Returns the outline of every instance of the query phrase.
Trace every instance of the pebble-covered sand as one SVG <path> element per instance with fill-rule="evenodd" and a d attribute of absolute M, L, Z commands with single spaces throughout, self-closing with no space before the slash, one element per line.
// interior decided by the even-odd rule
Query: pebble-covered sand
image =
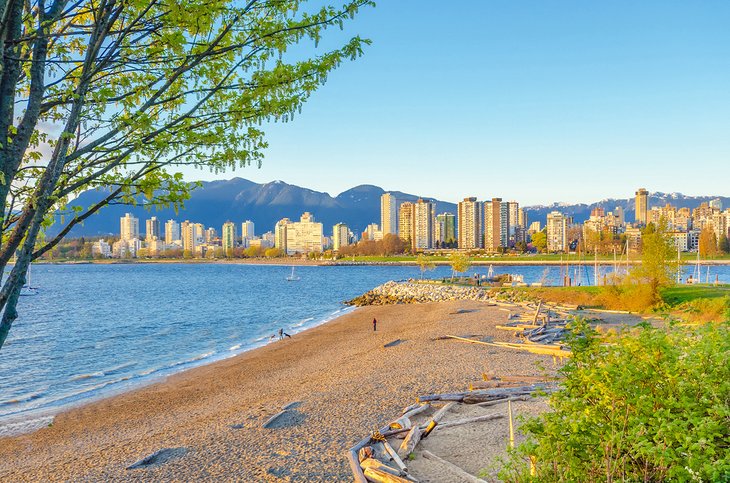
<path fill-rule="evenodd" d="M 493 328 L 507 319 L 507 312 L 478 301 L 453 301 L 423 304 L 364 307 L 324 325 L 243 355 L 176 375 L 163 382 L 77 408 L 56 417 L 53 425 L 31 434 L 0 440 L 0 481 L 182 481 L 205 480 L 242 481 L 352 481 L 343 451 L 370 431 L 389 421 L 420 394 L 466 390 L 469 382 L 481 379 L 482 372 L 501 374 L 540 374 L 536 361 L 552 368 L 552 358 L 503 348 L 474 345 L 451 340 L 431 340 L 444 334 L 492 336 L 496 340 L 511 340 L 511 334 Z M 163 448 L 177 448 L 164 462 L 139 469 L 125 469 L 137 461 Z M 274 428 L 266 429 L 261 426 L 284 405 L 300 400 Z M 377 332 L 373 332 L 372 318 L 378 318 Z M 383 345 L 398 339 L 403 342 L 387 347 Z"/>

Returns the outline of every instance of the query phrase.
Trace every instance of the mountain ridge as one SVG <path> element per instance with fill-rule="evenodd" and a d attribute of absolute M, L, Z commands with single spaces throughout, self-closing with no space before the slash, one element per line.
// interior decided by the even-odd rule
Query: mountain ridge
<path fill-rule="evenodd" d="M 296 220 L 305 211 L 311 212 L 324 226 L 326 235 L 330 233 L 333 224 L 344 221 L 356 234 L 362 231 L 371 223 L 380 223 L 380 196 L 387 191 L 377 186 L 369 184 L 357 185 L 334 196 L 329 194 L 277 180 L 265 183 L 257 183 L 238 176 L 227 180 L 204 181 L 199 188 L 194 189 L 183 210 L 176 214 L 173 209 L 147 210 L 144 206 L 114 205 L 104 208 L 71 231 L 68 237 L 89 236 L 107 236 L 119 233 L 119 218 L 129 211 L 140 219 L 140 231 L 144 233 L 146 219 L 156 215 L 162 224 L 170 218 L 179 221 L 188 220 L 203 223 L 206 227 L 213 226 L 219 233 L 223 223 L 229 220 L 239 225 L 246 220 L 253 220 L 257 234 L 272 230 L 276 222 L 284 217 Z M 529 222 L 539 221 L 544 225 L 547 214 L 556 209 L 573 217 L 578 222 L 585 221 L 593 208 L 600 206 L 611 212 L 616 205 L 624 208 L 627 221 L 633 220 L 633 198 L 621 199 L 608 198 L 594 203 L 554 203 L 547 205 L 525 206 Z M 679 193 L 668 193 L 656 192 L 649 195 L 649 206 L 662 206 L 667 203 L 694 208 L 704 201 L 720 197 L 724 207 L 730 207 L 730 198 L 719 196 L 686 196 Z M 102 198 L 104 190 L 90 190 L 83 193 L 69 205 L 87 207 Z M 434 201 L 436 214 L 447 211 L 457 213 L 456 203 L 423 197 Z M 399 191 L 389 191 L 400 201 L 416 201 L 419 196 Z M 51 236 L 61 228 L 58 223 L 49 229 Z"/>

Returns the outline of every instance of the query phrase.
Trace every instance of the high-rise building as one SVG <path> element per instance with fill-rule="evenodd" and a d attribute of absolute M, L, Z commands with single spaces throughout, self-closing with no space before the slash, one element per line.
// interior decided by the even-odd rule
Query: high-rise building
<path fill-rule="evenodd" d="M 507 203 L 508 207 L 509 235 L 511 240 L 514 240 L 516 235 L 518 231 L 519 221 L 519 203 L 515 201 L 510 201 Z"/>
<path fill-rule="evenodd" d="M 215 229 L 216 228 L 210 227 L 209 228 L 205 230 L 204 240 L 206 244 L 212 244 L 217 237 L 217 233 Z"/>
<path fill-rule="evenodd" d="M 458 230 L 458 247 L 464 249 L 475 249 L 483 247 L 482 210 L 482 203 L 477 201 L 476 197 L 469 197 L 458 203 L 458 212 L 457 216 Z"/>
<path fill-rule="evenodd" d="M 120 237 L 122 241 L 127 241 L 139 238 L 139 219 L 135 217 L 130 213 L 126 213 L 125 216 L 120 218 Z"/>
<path fill-rule="evenodd" d="M 343 223 L 336 223 L 333 228 L 333 250 L 338 251 L 341 247 L 349 245 L 349 229 L 347 225 Z"/>
<path fill-rule="evenodd" d="M 503 203 L 501 198 L 493 198 L 492 200 L 484 203 L 484 236 L 485 240 L 484 247 L 489 250 L 494 251 L 498 251 L 502 248 L 507 248 L 509 245 L 509 228 L 510 224 L 509 217 L 509 207 L 508 203 Z"/>
<path fill-rule="evenodd" d="M 223 224 L 222 229 L 222 248 L 227 255 L 230 248 L 231 250 L 235 247 L 237 238 L 236 226 L 232 221 L 228 221 Z"/>
<path fill-rule="evenodd" d="M 283 253 L 287 253 L 287 228 L 291 222 L 289 218 L 284 218 L 277 222 L 275 226 L 274 233 L 274 246 L 278 249 L 282 251 Z"/>
<path fill-rule="evenodd" d="M 635 192 L 635 220 L 638 225 L 646 225 L 648 221 L 648 196 L 649 194 L 647 190 L 643 188 L 641 188 Z"/>
<path fill-rule="evenodd" d="M 383 236 L 390 234 L 397 234 L 398 228 L 397 205 L 397 201 L 394 195 L 390 193 L 384 193 L 381 197 L 381 229 Z"/>
<path fill-rule="evenodd" d="M 531 234 L 541 231 L 541 225 L 539 221 L 534 221 L 536 222 L 532 222 L 529 226 L 528 233 Z"/>
<path fill-rule="evenodd" d="M 557 211 L 553 211 L 547 215 L 547 250 L 550 252 L 554 252 L 567 251 L 567 217 L 563 214 Z"/>
<path fill-rule="evenodd" d="M 160 223 L 157 217 L 152 217 L 146 221 L 146 236 L 145 241 L 149 242 L 160 238 Z"/>
<path fill-rule="evenodd" d="M 254 227 L 254 223 L 250 220 L 246 220 L 246 221 L 242 223 L 242 231 L 241 235 L 242 239 L 253 239 L 255 236 Z"/>
<path fill-rule="evenodd" d="M 197 232 L 197 225 L 199 224 L 192 223 L 188 220 L 181 223 L 181 234 L 183 245 L 183 250 L 188 251 L 192 254 L 194 254 L 195 250 L 199 243 L 198 242 L 199 235 Z"/>
<path fill-rule="evenodd" d="M 315 222 L 314 216 L 306 211 L 301 217 L 299 222 L 289 223 L 286 226 L 286 254 L 318 252 L 322 252 L 324 243 L 323 228 L 322 223 Z"/>
<path fill-rule="evenodd" d="M 433 248 L 434 234 L 434 204 L 430 201 L 426 201 L 422 199 L 418 199 L 414 206 L 414 235 L 412 243 L 412 249 L 417 250 L 428 249 Z"/>
<path fill-rule="evenodd" d="M 454 214 L 446 212 L 436 216 L 436 221 L 434 229 L 435 231 L 435 239 L 441 247 L 445 244 L 453 244 L 456 240 L 456 218 Z"/>
<path fill-rule="evenodd" d="M 412 242 L 414 237 L 414 204 L 411 202 L 405 202 L 400 205 L 398 217 L 398 235 L 402 240 L 412 246 Z"/>
<path fill-rule="evenodd" d="M 709 207 L 714 210 L 721 211 L 722 211 L 723 207 L 722 201 L 720 198 L 716 198 L 710 201 L 709 202 Z"/>
<path fill-rule="evenodd" d="M 623 208 L 619 206 L 616 206 L 613 212 L 617 219 L 618 224 L 622 227 L 625 223 L 625 213 Z"/>
<path fill-rule="evenodd" d="M 181 240 L 181 235 L 180 224 L 174 220 L 170 219 L 165 224 L 165 240 L 166 244 L 170 245 L 177 241 Z"/>

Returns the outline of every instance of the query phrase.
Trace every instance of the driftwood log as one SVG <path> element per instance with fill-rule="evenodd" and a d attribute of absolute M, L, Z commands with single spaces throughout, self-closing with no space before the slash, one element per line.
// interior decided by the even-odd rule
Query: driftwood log
<path fill-rule="evenodd" d="M 403 458 L 414 452 L 415 448 L 420 441 L 423 434 L 423 429 L 419 426 L 414 426 L 410 430 L 401 444 L 398 451 L 400 457 Z"/>
<path fill-rule="evenodd" d="M 360 463 L 360 465 L 363 470 L 367 470 L 368 468 L 375 469 L 391 474 L 391 475 L 400 477 L 402 474 L 401 470 L 392 467 L 374 458 L 367 458 Z"/>
<path fill-rule="evenodd" d="M 436 428 L 438 430 L 471 423 L 487 421 L 498 419 L 504 417 L 504 414 L 495 413 L 490 414 L 468 418 L 461 419 L 457 420 L 449 421 L 439 424 Z"/>
<path fill-rule="evenodd" d="M 427 425 L 422 436 L 423 439 L 428 436 L 438 424 L 444 416 L 456 403 L 454 402 L 450 402 L 434 414 L 434 415 Z"/>
<path fill-rule="evenodd" d="M 378 483 L 409 483 L 412 481 L 379 469 L 371 468 L 367 468 L 363 472 L 366 479 Z"/>

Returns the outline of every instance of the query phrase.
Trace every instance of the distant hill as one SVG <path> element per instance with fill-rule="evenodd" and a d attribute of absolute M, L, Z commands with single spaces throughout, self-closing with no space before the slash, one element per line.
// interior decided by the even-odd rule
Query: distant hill
<path fill-rule="evenodd" d="M 380 223 L 380 197 L 385 191 L 380 187 L 369 185 L 357 186 L 335 196 L 278 181 L 260 184 L 241 178 L 234 178 L 230 180 L 203 182 L 202 186 L 192 191 L 191 197 L 185 204 L 185 209 L 176 214 L 172 209 L 148 210 L 141 206 L 114 205 L 106 207 L 72 230 L 68 237 L 89 236 L 101 236 L 119 233 L 119 218 L 129 211 L 140 219 L 140 231 L 144 233 L 144 220 L 156 215 L 163 223 L 168 219 L 196 221 L 215 228 L 220 232 L 223 223 L 229 220 L 239 223 L 251 219 L 258 234 L 273 230 L 275 223 L 285 217 L 297 221 L 303 212 L 308 211 L 314 215 L 316 220 L 324 224 L 325 233 L 330 234 L 332 225 L 343 221 L 355 232 L 361 232 L 371 223 Z M 104 190 L 91 190 L 81 194 L 71 205 L 87 207 L 103 197 Z M 451 211 L 455 214 L 456 204 L 435 200 L 437 212 Z M 399 201 L 416 201 L 418 196 L 400 192 L 392 192 Z"/>
<path fill-rule="evenodd" d="M 220 232 L 223 223 L 229 220 L 239 223 L 249 219 L 255 223 L 256 234 L 272 230 L 277 221 L 285 217 L 295 220 L 305 211 L 313 213 L 316 219 L 324 224 L 326 234 L 330 234 L 332 225 L 343 221 L 355 232 L 362 232 L 369 223 L 380 223 L 380 197 L 385 192 L 382 188 L 371 185 L 358 185 L 333 197 L 327 193 L 320 192 L 278 181 L 262 184 L 239 178 L 234 179 L 204 182 L 201 187 L 193 190 L 191 197 L 185 204 L 185 209 L 176 214 L 172 209 L 147 211 L 143 206 L 112 205 L 105 208 L 72 231 L 69 237 L 88 236 L 102 236 L 119 233 L 119 218 L 129 211 L 140 219 L 140 230 L 144 233 L 144 221 L 152 216 L 157 216 L 163 224 L 168 219 L 196 221 L 215 228 Z M 632 199 L 608 199 L 590 204 L 571 204 L 555 203 L 551 205 L 526 207 L 529 222 L 539 221 L 544 225 L 548 212 L 557 210 L 574 217 L 577 222 L 585 221 L 594 207 L 604 207 L 608 212 L 619 206 L 624 208 L 627 221 L 634 221 L 634 203 Z M 648 206 L 660 206 L 671 203 L 677 206 L 695 208 L 701 203 L 718 197 L 691 197 L 680 194 L 651 193 Z M 90 206 L 105 194 L 100 190 L 91 190 L 81 194 L 72 204 L 84 207 Z M 437 213 L 448 211 L 457 214 L 457 204 L 435 200 Z M 415 201 L 418 196 L 397 191 L 393 193 L 399 201 Z M 730 207 L 730 197 L 721 197 L 724 207 Z"/>

